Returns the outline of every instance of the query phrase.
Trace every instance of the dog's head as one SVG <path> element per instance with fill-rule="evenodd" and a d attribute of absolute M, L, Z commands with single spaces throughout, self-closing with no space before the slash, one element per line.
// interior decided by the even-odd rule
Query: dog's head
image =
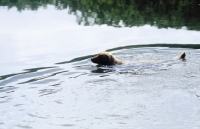
<path fill-rule="evenodd" d="M 186 58 L 186 53 L 184 52 L 182 53 L 181 54 L 179 57 L 180 60 L 185 61 L 186 61 L 185 56 Z"/>
<path fill-rule="evenodd" d="M 94 63 L 101 65 L 114 65 L 115 63 L 114 57 L 109 53 L 107 52 L 102 52 L 97 55 L 91 58 L 91 61 Z"/>

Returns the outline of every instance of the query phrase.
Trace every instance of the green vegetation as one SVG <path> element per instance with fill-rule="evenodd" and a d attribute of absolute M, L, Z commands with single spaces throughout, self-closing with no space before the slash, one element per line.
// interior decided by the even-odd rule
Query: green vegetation
<path fill-rule="evenodd" d="M 147 25 L 156 26 L 159 28 L 174 28 L 178 29 L 183 27 L 187 27 L 187 29 L 192 30 L 200 30 L 200 0 L 0 0 L 0 6 L 6 6 L 9 8 L 16 6 L 19 11 L 26 9 L 36 10 L 40 7 L 45 7 L 49 4 L 54 5 L 58 9 L 63 9 L 68 8 L 70 13 L 76 15 L 78 24 L 91 25 L 95 24 L 99 25 L 106 24 L 110 26 L 114 26 L 118 27 L 123 26 L 129 27 L 136 26 L 140 26 Z"/>

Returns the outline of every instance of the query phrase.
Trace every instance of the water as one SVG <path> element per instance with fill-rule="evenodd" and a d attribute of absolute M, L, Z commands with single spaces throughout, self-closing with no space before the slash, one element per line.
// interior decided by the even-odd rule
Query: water
<path fill-rule="evenodd" d="M 129 7 L 133 6 L 124 6 L 123 2 L 115 7 L 113 2 L 106 4 L 93 0 L 91 5 L 86 1 L 81 3 L 66 1 L 40 1 L 19 3 L 21 1 L 9 2 L 0 2 L 0 17 L 1 21 L 0 30 L 0 70 L 0 129 L 31 129 L 46 128 L 57 129 L 72 128 L 76 129 L 80 128 L 89 129 L 99 128 L 114 129 L 139 129 L 143 128 L 156 129 L 166 129 L 170 128 L 177 129 L 198 129 L 200 126 L 200 88 L 199 84 L 200 70 L 199 22 L 199 18 L 195 12 L 198 12 L 199 3 L 193 1 L 189 3 L 185 0 L 178 4 L 180 10 L 184 9 L 188 5 L 191 11 L 180 11 L 175 12 L 177 7 L 172 1 L 169 12 L 164 8 L 158 7 L 154 10 L 148 9 L 153 14 L 152 19 L 148 18 L 149 14 L 145 13 L 147 8 L 157 4 L 146 3 L 145 6 L 140 6 L 140 2 L 134 1 L 138 4 L 133 8 L 139 9 L 138 15 L 135 14 L 133 19 L 127 19 L 128 16 L 118 13 L 117 8 Z M 90 61 L 90 57 L 102 51 L 108 51 L 118 58 L 124 61 L 124 65 L 105 67 L 97 66 Z M 186 61 L 177 60 L 177 56 L 183 52 L 187 52 Z M 157 9 L 161 10 L 165 15 L 161 17 L 162 12 L 155 15 Z M 115 10 L 110 13 L 109 5 Z M 106 12 L 108 17 L 100 17 Z M 112 19 L 107 19 L 113 15 L 117 16 Z M 95 10 L 96 7 L 100 7 L 100 11 Z M 179 15 L 178 19 L 172 19 Z M 151 20 L 157 21 L 151 24 Z M 169 15 L 172 11 L 174 15 Z M 118 24 L 117 19 L 121 20 Z M 144 18 L 139 14 L 143 14 Z"/>
<path fill-rule="evenodd" d="M 138 128 L 142 127 L 147 128 L 194 128 L 199 127 L 199 93 L 200 88 L 198 84 L 200 83 L 199 79 L 200 75 L 199 62 L 198 58 L 200 54 L 200 50 L 182 48 L 182 49 L 162 47 L 135 48 L 123 49 L 111 52 L 117 57 L 125 61 L 124 65 L 108 67 L 98 67 L 90 62 L 88 58 L 83 57 L 76 61 L 70 63 L 66 62 L 61 64 L 59 63 L 49 67 L 27 69 L 22 72 L 1 76 L 1 97 L 1 124 L 3 128 L 92 128 Z M 183 51 L 187 52 L 187 60 L 182 62 L 175 57 Z"/>

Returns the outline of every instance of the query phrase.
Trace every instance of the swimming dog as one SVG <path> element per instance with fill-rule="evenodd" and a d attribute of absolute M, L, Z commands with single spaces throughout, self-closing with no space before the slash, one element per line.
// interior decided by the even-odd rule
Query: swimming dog
<path fill-rule="evenodd" d="M 118 65 L 123 64 L 123 62 L 115 57 L 111 54 L 108 52 L 100 52 L 100 53 L 93 57 L 91 59 L 92 62 L 97 64 L 100 65 Z M 180 54 L 179 59 L 184 60 L 185 60 L 186 54 L 185 52 L 184 52 Z"/>

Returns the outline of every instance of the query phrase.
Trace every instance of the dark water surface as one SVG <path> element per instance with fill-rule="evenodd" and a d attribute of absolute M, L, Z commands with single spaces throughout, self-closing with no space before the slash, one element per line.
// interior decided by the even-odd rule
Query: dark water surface
<path fill-rule="evenodd" d="M 0 2 L 0 60 L 0 129 L 59 129 L 70 128 L 77 129 L 81 128 L 88 129 L 147 129 L 198 129 L 200 125 L 200 42 L 200 25 L 199 14 L 200 6 L 198 1 L 178 0 L 172 1 L 122 0 L 112 0 L 108 1 L 90 0 L 51 0 L 47 1 L 39 0 L 32 1 L 26 0 L 15 0 L 9 1 L 5 0 Z M 118 58 L 124 61 L 124 65 L 110 66 L 97 66 L 90 61 L 90 57 L 101 51 L 106 51 L 110 52 Z M 186 52 L 186 60 L 182 61 L 178 59 L 179 53 Z"/>

